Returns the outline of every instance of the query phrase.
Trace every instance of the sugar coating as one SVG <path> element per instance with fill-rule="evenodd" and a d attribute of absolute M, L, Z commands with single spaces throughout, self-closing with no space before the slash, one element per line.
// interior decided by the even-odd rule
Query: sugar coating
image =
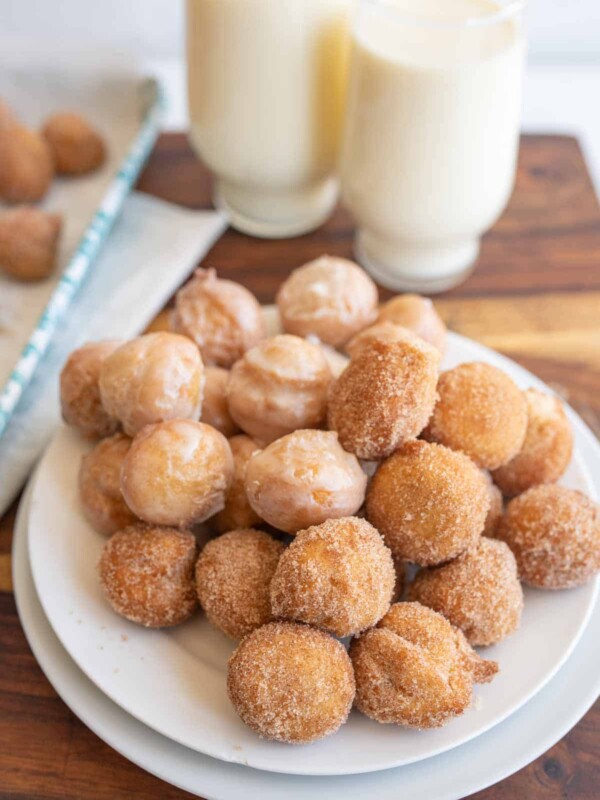
<path fill-rule="evenodd" d="M 263 626 L 244 638 L 229 661 L 227 680 L 228 695 L 235 709 L 243 721 L 264 738 L 295 744 L 309 743 L 335 733 L 348 717 L 355 694 L 355 684 L 351 661 L 342 644 L 326 633 L 301 624 L 285 622 L 275 622 Z"/>
<path fill-rule="evenodd" d="M 86 438 L 94 439 L 109 436 L 117 430 L 119 422 L 104 409 L 101 401 L 99 383 L 101 367 L 106 358 L 123 343 L 117 340 L 105 340 L 85 344 L 71 353 L 60 374 L 60 398 L 62 415 L 66 423 L 79 429 Z"/>
<path fill-rule="evenodd" d="M 99 383 L 102 403 L 107 413 L 119 420 L 128 435 L 133 436 L 146 425 L 173 419 L 198 419 L 201 410 L 204 382 L 204 368 L 197 347 L 185 337 L 167 332 L 159 332 L 144 335 L 123 344 L 104 360 L 101 367 Z"/>
<path fill-rule="evenodd" d="M 480 658 L 467 642 L 461 631 L 455 628 L 440 614 L 415 602 L 396 603 L 377 626 L 352 642 L 350 652 L 356 680 L 356 707 L 363 713 L 381 723 L 390 723 L 417 728 L 429 728 L 442 726 L 452 718 L 462 714 L 471 704 L 474 683 L 490 682 L 498 670 L 498 664 Z"/>
<path fill-rule="evenodd" d="M 483 473 L 486 479 L 490 503 L 488 512 L 486 518 L 483 533 L 484 536 L 493 537 L 497 526 L 503 514 L 504 508 L 504 502 L 502 493 L 493 481 L 489 473 L 484 470 Z"/>
<path fill-rule="evenodd" d="M 127 505 L 141 519 L 151 524 L 185 527 L 202 522 L 224 508 L 226 495 L 233 479 L 233 458 L 227 441 L 222 434 L 204 423 L 180 419 L 147 426 L 135 437 L 122 465 L 121 476 L 121 489 Z"/>
<path fill-rule="evenodd" d="M 103 138 L 87 119 L 79 114 L 71 112 L 58 112 L 45 119 L 41 133 L 51 149 L 55 167 L 58 174 L 72 175 L 81 175 L 92 171 L 100 167 L 106 158 L 106 148 Z"/>
<path fill-rule="evenodd" d="M 228 438 L 240 432 L 239 428 L 230 415 L 227 400 L 227 387 L 229 376 L 229 371 L 223 368 L 208 365 L 205 369 L 205 382 L 202 408 L 201 421 L 215 428 Z"/>
<path fill-rule="evenodd" d="M 272 620 L 269 587 L 280 557 L 285 548 L 283 544 L 262 531 L 248 529 L 231 531 L 208 542 L 199 556 L 195 570 L 198 599 L 210 622 L 232 639 L 239 640 L 255 629 Z"/>
<path fill-rule="evenodd" d="M 387 322 L 396 324 L 409 329 L 439 350 L 442 355 L 445 353 L 446 347 L 447 332 L 446 327 L 436 310 L 432 301 L 428 298 L 414 294 L 404 294 L 395 297 L 381 306 L 376 322 L 381 323 Z"/>
<path fill-rule="evenodd" d="M 405 444 L 380 465 L 369 486 L 366 505 L 368 519 L 377 528 L 396 557 L 424 566 L 439 564 L 457 556 L 462 552 L 476 544 L 483 530 L 490 503 L 486 478 L 467 456 L 439 445 L 421 441 L 413 441 Z"/>
<path fill-rule="evenodd" d="M 406 569 L 407 565 L 405 561 L 392 554 L 392 558 L 396 575 L 394 590 L 392 596 L 392 603 L 395 603 L 402 599 L 405 591 L 407 578 Z"/>
<path fill-rule="evenodd" d="M 417 436 L 424 428 L 433 410 L 437 398 L 436 387 L 440 357 L 438 351 L 421 339 L 388 342 L 375 339 L 361 347 L 346 369 L 334 383 L 329 394 L 328 415 L 328 427 L 338 432 L 342 446 L 362 459 L 375 460 L 387 457 L 404 442 Z"/>
<path fill-rule="evenodd" d="M 229 409 L 231 416 L 243 431 L 262 444 L 267 444 L 282 436 L 300 428 L 318 427 L 325 421 L 327 405 L 327 393 L 333 376 L 321 347 L 296 336 L 283 334 L 265 340 L 248 352 L 232 368 L 227 389 Z"/>
<path fill-rule="evenodd" d="M 527 405 L 524 396 L 508 375 L 495 367 L 483 362 L 474 362 L 460 365 L 440 375 L 438 386 L 439 398 L 428 426 L 424 433 L 425 438 L 445 445 L 455 450 L 461 450 L 472 458 L 479 467 L 492 470 L 509 462 L 520 450 L 524 442 L 527 425 Z"/>
<path fill-rule="evenodd" d="M 99 564 L 99 571 L 102 588 L 110 604 L 117 613 L 133 622 L 149 627 L 168 627 L 176 625 L 188 619 L 196 609 L 197 603 L 193 574 L 196 555 L 196 542 L 192 533 L 166 528 L 159 528 L 136 524 L 114 534 L 105 544 Z"/>
<path fill-rule="evenodd" d="M 346 259 L 325 255 L 294 270 L 279 289 L 276 299 L 283 327 L 286 332 L 301 336 L 316 335 L 323 343 L 339 348 L 354 334 L 371 323 L 376 317 L 378 296 L 377 287 L 368 275 L 355 263 Z"/>
<path fill-rule="evenodd" d="M 527 404 L 528 419 L 525 439 L 519 452 L 510 462 L 494 471 L 493 479 L 506 496 L 515 496 L 536 485 L 556 482 L 564 473 L 571 459 L 573 444 L 571 428 L 562 403 L 557 397 L 543 393 L 535 389 L 528 389 L 524 394 Z"/>
<path fill-rule="evenodd" d="M 505 514 L 498 526 L 495 535 L 507 543 L 515 555 L 521 580 L 532 586 L 548 589 L 563 589 L 585 584 L 600 568 L 600 507 L 581 492 L 552 484 L 531 488 L 508 503 Z"/>
<path fill-rule="evenodd" d="M 57 261 L 59 244 L 63 223 L 62 214 L 52 213 L 40 208 L 22 205 L 0 212 L 0 270 L 18 280 L 25 281 L 36 281 L 45 279 L 55 270 Z"/>
<path fill-rule="evenodd" d="M 350 340 L 346 345 L 346 351 L 351 358 L 355 358 L 364 345 L 368 345 L 375 340 L 391 343 L 398 342 L 403 342 L 414 343 L 419 341 L 419 336 L 409 329 L 388 321 L 378 322 L 364 329 L 354 336 Z"/>
<path fill-rule="evenodd" d="M 30 203 L 40 201 L 50 187 L 55 171 L 52 153 L 46 141 L 37 131 L 31 130 L 4 115 L 4 120 L 0 128 L 0 151 L 2 155 L 0 162 L 0 198 L 8 203 Z"/>
<path fill-rule="evenodd" d="M 340 445 L 334 432 L 311 430 L 298 430 L 272 443 L 249 460 L 246 471 L 245 490 L 250 505 L 259 516 L 278 529 L 293 534 L 312 525 L 317 525 L 329 519 L 350 516 L 356 513 L 364 501 L 367 478 L 355 456 L 345 451 Z"/>
<path fill-rule="evenodd" d="M 409 598 L 442 613 L 455 626 L 461 629 L 472 646 L 493 645 L 515 632 L 519 626 L 523 607 L 523 592 L 518 578 L 516 561 L 510 549 L 504 542 L 482 537 L 476 546 L 449 563 L 438 567 L 420 570 L 409 589 Z"/>
<path fill-rule="evenodd" d="M 136 522 L 136 517 L 126 504 L 120 488 L 120 475 L 122 464 L 130 448 L 131 440 L 121 432 L 101 441 L 87 454 L 82 458 L 78 478 L 79 497 L 84 514 L 94 529 L 105 535 L 110 535 Z"/>
<path fill-rule="evenodd" d="M 199 347 L 204 363 L 228 368 L 267 334 L 261 307 L 253 294 L 237 282 L 218 278 L 215 270 L 198 269 L 191 280 L 178 291 L 171 320 L 172 330 L 191 338 Z"/>
<path fill-rule="evenodd" d="M 299 532 L 280 559 L 271 584 L 271 604 L 274 616 L 307 623 L 323 629 L 339 637 L 355 635 L 376 624 L 389 609 L 396 583 L 396 574 L 391 554 L 379 533 L 366 520 L 352 517 L 333 519 Z"/>

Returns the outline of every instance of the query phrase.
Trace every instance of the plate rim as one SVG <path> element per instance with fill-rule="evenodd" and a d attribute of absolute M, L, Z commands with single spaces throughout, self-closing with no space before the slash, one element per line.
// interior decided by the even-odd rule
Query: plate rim
<path fill-rule="evenodd" d="M 27 539 L 27 526 L 32 483 L 29 483 L 18 511 L 15 529 L 13 572 L 15 602 L 27 641 L 40 667 L 61 699 L 95 735 L 131 762 L 169 784 L 210 800 L 233 800 L 240 795 L 230 787 L 240 773 L 246 795 L 249 782 L 262 784 L 262 793 L 270 792 L 269 800 L 280 797 L 272 793 L 273 783 L 285 780 L 288 800 L 313 797 L 317 781 L 327 782 L 327 795 L 335 800 L 333 789 L 336 783 L 341 790 L 337 796 L 347 798 L 349 793 L 341 785 L 349 780 L 379 784 L 376 795 L 383 800 L 395 800 L 397 793 L 396 777 L 401 780 L 403 767 L 355 776 L 342 776 L 323 778 L 285 775 L 267 772 L 219 761 L 190 750 L 149 729 L 110 700 L 80 670 L 60 643 L 44 613 L 36 591 L 29 563 Z M 511 717 L 475 739 L 441 755 L 410 765 L 409 770 L 427 769 L 428 777 L 436 761 L 448 760 L 471 750 L 487 746 L 496 759 L 499 749 L 493 740 L 503 735 L 503 726 L 516 725 L 515 747 L 517 751 L 507 765 L 497 766 L 493 774 L 478 779 L 473 775 L 472 763 L 483 764 L 484 759 L 469 758 L 470 769 L 460 773 L 459 780 L 467 777 L 468 784 L 457 792 L 449 790 L 436 796 L 436 800 L 458 800 L 497 783 L 518 771 L 536 759 L 566 735 L 589 710 L 600 693 L 600 672 L 591 673 L 595 679 L 580 702 L 568 704 L 569 714 L 554 716 L 556 731 L 540 721 L 544 735 L 533 747 L 534 736 L 526 736 L 523 750 L 516 745 L 516 739 L 524 730 L 516 718 L 529 713 L 530 719 L 541 720 L 541 715 L 532 715 L 531 704 L 539 703 L 545 708 L 551 705 L 540 696 L 551 691 L 552 682 L 560 681 L 560 674 Z M 157 739 L 157 755 L 171 760 L 192 759 L 192 769 L 198 769 L 199 761 L 202 779 L 206 771 L 213 784 L 220 783 L 221 789 L 207 791 L 189 780 L 183 780 L 180 764 L 159 768 L 157 760 L 132 754 L 132 737 L 126 733 L 121 736 L 101 725 L 94 711 L 81 712 L 81 696 L 75 700 L 72 681 L 62 674 L 67 671 L 83 681 L 84 705 L 98 703 L 104 706 L 107 714 L 117 718 L 116 724 L 119 730 L 125 725 L 132 725 L 138 737 Z M 578 646 L 594 647 L 600 656 L 600 636 L 585 632 Z M 39 624 L 45 627 L 46 639 L 41 642 L 36 630 L 35 612 L 30 607 L 32 602 L 38 604 Z M 55 645 L 61 663 L 57 666 L 52 664 L 51 647 Z M 575 677 L 573 683 L 578 693 L 586 684 Z M 584 661 L 584 667 L 598 661 L 588 655 Z M 389 778 L 392 785 L 381 786 Z M 499 751 L 506 757 L 506 747 Z M 165 748 L 171 752 L 165 756 Z"/>
<path fill-rule="evenodd" d="M 443 744 L 419 758 L 401 758 L 394 761 L 387 760 L 373 765 L 344 764 L 341 771 L 339 760 L 332 773 L 331 766 L 323 767 L 312 765 L 303 766 L 302 759 L 291 769 L 278 763 L 273 764 L 254 757 L 250 766 L 266 771 L 290 775 L 325 776 L 360 774 L 404 766 L 429 759 L 460 746 L 484 734 L 507 719 L 545 687 L 569 658 L 585 630 L 595 606 L 600 582 L 596 577 L 586 611 L 569 645 L 561 656 L 534 689 L 507 708 L 488 724 L 477 730 L 467 734 L 449 744 Z M 97 682 L 97 677 L 87 671 L 85 663 L 71 655 L 68 645 L 60 631 L 54 628 L 43 594 L 39 592 L 36 570 L 37 560 L 29 549 L 29 558 L 36 590 L 45 614 L 62 645 L 85 675 L 113 702 L 142 723 L 183 746 L 191 747 L 171 732 L 167 733 L 158 726 L 115 698 L 102 684 Z M 505 356 L 473 340 L 450 331 L 448 336 L 460 345 L 476 349 L 482 357 L 486 354 L 496 360 L 506 364 L 510 371 L 519 373 L 522 380 L 543 387 L 546 391 L 555 392 L 535 375 Z M 577 433 L 590 441 L 592 454 L 581 458 L 588 471 L 589 459 L 598 459 L 600 468 L 600 445 L 593 434 L 573 409 L 565 402 L 568 416 Z M 224 757 L 225 753 L 216 749 L 197 749 L 196 751 L 230 764 L 248 764 L 247 755 L 242 752 L 237 756 Z M 37 469 L 32 485 L 33 498 L 41 469 Z M 53 437 L 46 454 L 55 441 L 63 427 Z M 593 477 L 589 475 L 596 493 L 597 489 Z"/>

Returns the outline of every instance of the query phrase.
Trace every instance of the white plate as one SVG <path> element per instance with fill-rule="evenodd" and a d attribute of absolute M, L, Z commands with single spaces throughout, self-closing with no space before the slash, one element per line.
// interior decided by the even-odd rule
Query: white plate
<path fill-rule="evenodd" d="M 326 797 L 330 800 L 362 800 L 366 797 L 376 797 L 380 800 L 397 800 L 399 793 L 412 800 L 458 800 L 501 780 L 529 763 L 559 740 L 585 713 L 595 700 L 600 690 L 600 614 L 597 609 L 569 661 L 543 691 L 506 721 L 475 740 L 448 753 L 409 766 L 358 776 L 321 778 L 277 775 L 217 761 L 178 745 L 141 724 L 109 700 L 80 671 L 61 645 L 46 619 L 36 594 L 28 561 L 26 538 L 30 488 L 19 507 L 13 550 L 13 577 L 17 606 L 28 641 L 45 674 L 64 701 L 100 738 L 134 763 L 175 786 L 211 800 L 236 800 L 253 797 L 263 800 L 312 800 L 316 797 Z M 588 449 L 595 445 L 590 435 Z"/>
<path fill-rule="evenodd" d="M 225 663 L 234 645 L 209 626 L 202 615 L 171 631 L 148 631 L 117 617 L 104 600 L 96 577 L 96 565 L 104 540 L 87 525 L 78 507 L 76 476 L 80 458 L 86 447 L 74 432 L 61 428 L 43 459 L 33 487 L 29 532 L 29 551 L 35 583 L 44 610 L 59 639 L 81 669 L 108 697 L 141 721 L 176 742 L 213 757 L 270 771 L 310 775 L 338 775 L 378 770 L 419 761 L 458 746 L 498 724 L 539 691 L 567 659 L 586 625 L 595 597 L 596 583 L 571 591 L 554 593 L 527 590 L 522 626 L 516 635 L 485 652 L 500 662 L 501 672 L 493 683 L 477 688 L 477 705 L 440 730 L 422 732 L 377 724 L 354 711 L 349 721 L 335 736 L 310 746 L 294 747 L 262 740 L 242 724 L 226 698 Z M 469 360 L 484 360 L 504 368 L 523 387 L 544 385 L 516 364 L 463 337 L 451 335 L 446 366 Z M 580 440 L 589 434 L 573 411 L 569 411 L 576 435 L 576 453 L 564 483 L 595 494 L 581 453 Z M 600 470 L 600 458 L 593 467 Z"/>

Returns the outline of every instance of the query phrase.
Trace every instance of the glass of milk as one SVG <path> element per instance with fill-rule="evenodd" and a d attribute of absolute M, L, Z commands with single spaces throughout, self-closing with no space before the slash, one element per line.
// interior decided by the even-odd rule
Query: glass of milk
<path fill-rule="evenodd" d="M 187 0 L 187 40 L 188 94 L 191 143 L 215 176 L 214 203 L 228 212 L 233 227 L 256 236 L 277 238 L 300 234 L 318 227 L 331 213 L 338 196 L 337 166 L 343 121 L 349 52 L 350 10 L 355 0 Z"/>
<path fill-rule="evenodd" d="M 362 0 L 353 26 L 350 77 L 341 165 L 342 199 L 354 216 L 358 227 L 355 245 L 358 260 L 382 284 L 396 290 L 443 291 L 463 281 L 478 257 L 481 235 L 493 225 L 506 206 L 514 184 L 518 149 L 525 43 L 523 3 L 494 0 Z"/>

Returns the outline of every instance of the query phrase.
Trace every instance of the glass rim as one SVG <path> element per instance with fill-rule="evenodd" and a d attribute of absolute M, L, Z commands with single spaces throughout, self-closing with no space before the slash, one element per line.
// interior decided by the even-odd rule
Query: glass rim
<path fill-rule="evenodd" d="M 527 0 L 509 0 L 498 4 L 498 8 L 483 16 L 468 16 L 455 20 L 437 20 L 423 16 L 414 15 L 403 11 L 394 5 L 393 0 L 360 0 L 361 7 L 370 7 L 397 22 L 423 28 L 454 30 L 468 28 L 484 27 L 496 24 L 512 17 L 523 11 L 527 4 Z"/>

